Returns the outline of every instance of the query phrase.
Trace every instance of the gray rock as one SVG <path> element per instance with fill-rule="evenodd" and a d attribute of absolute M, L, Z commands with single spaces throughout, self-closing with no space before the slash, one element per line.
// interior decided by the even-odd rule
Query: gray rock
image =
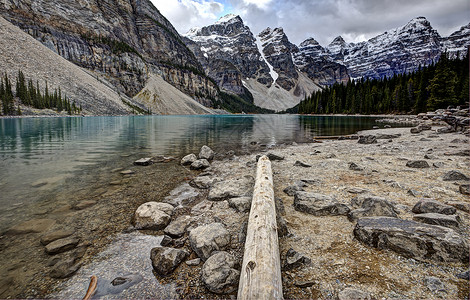
<path fill-rule="evenodd" d="M 305 212 L 316 216 L 337 215 L 347 215 L 351 209 L 344 204 L 337 202 L 337 200 L 332 197 L 316 193 L 306 192 L 299 191 L 295 193 L 294 198 L 294 209 L 298 211 Z"/>
<path fill-rule="evenodd" d="M 458 210 L 464 211 L 465 212 L 470 213 L 470 203 L 461 201 L 454 201 L 450 202 L 447 202 L 446 204 L 456 208 Z"/>
<path fill-rule="evenodd" d="M 165 247 L 157 247 L 152 249 L 150 257 L 152 262 L 153 269 L 160 275 L 165 276 L 171 274 L 184 260 L 189 255 L 186 251 L 178 249 Z"/>
<path fill-rule="evenodd" d="M 440 134 L 445 133 L 443 134 L 447 133 L 451 133 L 456 131 L 455 130 L 452 126 L 448 126 L 446 127 L 442 127 L 437 129 L 436 132 L 438 133 L 442 133 Z"/>
<path fill-rule="evenodd" d="M 456 213 L 456 208 L 453 207 L 442 203 L 438 201 L 430 199 L 423 199 L 418 201 L 412 209 L 412 212 L 416 214 L 429 213 L 437 213 L 441 214 L 452 215 Z"/>
<path fill-rule="evenodd" d="M 204 159 L 199 159 L 195 161 L 190 165 L 190 169 L 195 170 L 200 170 L 205 169 L 211 166 L 208 160 Z"/>
<path fill-rule="evenodd" d="M 356 198 L 355 202 L 360 202 L 361 208 L 350 211 L 347 218 L 351 221 L 357 220 L 358 218 L 376 216 L 382 216 L 397 217 L 397 213 L 394 207 L 390 202 L 385 199 L 380 197 L 370 196 L 360 196 Z"/>
<path fill-rule="evenodd" d="M 358 165 L 353 162 L 350 162 L 349 165 L 349 169 L 351 170 L 358 171 L 362 171 L 363 169 L 363 168 L 358 166 Z"/>
<path fill-rule="evenodd" d="M 297 191 L 304 191 L 304 189 L 302 188 L 309 186 L 304 181 L 300 180 L 301 181 L 296 181 L 294 184 L 287 187 L 283 190 L 283 192 L 290 196 L 294 196 Z"/>
<path fill-rule="evenodd" d="M 186 261 L 186 264 L 189 266 L 196 266 L 200 264 L 201 260 L 200 258 L 195 258 L 197 259 L 194 259 Z"/>
<path fill-rule="evenodd" d="M 220 223 L 213 223 L 206 225 L 200 226 L 192 230 L 189 235 L 189 241 L 192 248 L 195 253 L 204 261 L 208 259 L 214 251 L 218 251 L 223 250 L 230 244 L 230 233 L 226 229 L 224 225 Z"/>
<path fill-rule="evenodd" d="M 148 229 L 159 230 L 165 228 L 171 220 L 171 215 L 173 212 L 173 206 L 167 203 L 155 202 L 147 202 L 138 207 L 135 213 L 134 220 L 134 225 L 136 229 Z"/>
<path fill-rule="evenodd" d="M 187 206 L 196 200 L 198 195 L 199 195 L 199 191 L 187 183 L 183 183 L 171 191 L 169 195 L 164 198 L 162 202 L 172 205 L 174 207 L 183 206 Z"/>
<path fill-rule="evenodd" d="M 469 272 L 467 269 L 467 271 L 456 274 L 456 276 L 457 278 L 467 280 L 467 281 L 470 280 Z"/>
<path fill-rule="evenodd" d="M 120 174 L 125 175 L 130 175 L 136 173 L 132 170 L 123 170 L 125 171 L 121 171 Z"/>
<path fill-rule="evenodd" d="M 235 267 L 237 263 L 234 256 L 224 251 L 217 252 L 207 259 L 202 268 L 201 273 L 201 279 L 209 291 L 219 294 L 229 294 L 237 289 L 240 273 Z"/>
<path fill-rule="evenodd" d="M 211 189 L 208 196 L 208 200 L 215 201 L 221 201 L 226 199 L 244 196 L 251 194 L 253 189 L 254 183 L 254 179 L 250 176 L 241 178 L 226 180 L 219 182 L 215 183 Z"/>
<path fill-rule="evenodd" d="M 424 281 L 429 290 L 434 293 L 439 292 L 447 293 L 446 288 L 440 279 L 432 276 L 428 276 L 426 277 L 425 277 Z"/>
<path fill-rule="evenodd" d="M 161 240 L 160 245 L 165 247 L 169 246 L 173 243 L 173 239 L 167 235 L 164 235 L 162 241 Z"/>
<path fill-rule="evenodd" d="M 214 183 L 220 181 L 220 179 L 216 177 L 210 176 L 197 176 L 189 182 L 189 185 L 195 188 L 202 189 L 208 189 L 212 187 Z"/>
<path fill-rule="evenodd" d="M 33 220 L 26 221 L 10 228 L 6 233 L 14 235 L 17 234 L 38 233 L 47 231 L 49 229 L 56 223 L 56 221 L 52 219 L 31 219 Z"/>
<path fill-rule="evenodd" d="M 205 145 L 201 147 L 198 157 L 200 159 L 204 159 L 209 161 L 213 159 L 214 157 L 215 152 L 209 147 Z"/>
<path fill-rule="evenodd" d="M 452 170 L 443 175 L 442 179 L 444 180 L 442 181 L 459 181 L 461 180 L 470 181 L 470 178 L 458 171 Z"/>
<path fill-rule="evenodd" d="M 62 279 L 67 278 L 71 276 L 79 270 L 83 263 L 79 262 L 75 262 L 75 259 L 71 258 L 65 260 L 57 262 L 53 267 L 49 274 L 51 278 Z"/>
<path fill-rule="evenodd" d="M 421 124 L 417 126 L 421 131 L 427 131 L 432 130 L 432 126 L 428 124 Z"/>
<path fill-rule="evenodd" d="M 294 164 L 294 166 L 307 167 L 305 168 L 313 167 L 310 165 L 297 160 Z"/>
<path fill-rule="evenodd" d="M 373 144 L 377 143 L 377 139 L 376 136 L 372 135 L 368 135 L 364 136 L 359 136 L 358 144 Z"/>
<path fill-rule="evenodd" d="M 388 140 L 401 137 L 401 134 L 377 134 L 376 137 L 378 140 L 381 139 L 386 139 Z"/>
<path fill-rule="evenodd" d="M 445 163 L 443 162 L 435 162 L 434 164 L 433 162 L 433 167 L 438 168 L 444 167 L 445 165 Z"/>
<path fill-rule="evenodd" d="M 147 166 L 153 163 L 152 158 L 142 158 L 134 162 L 134 165 Z"/>
<path fill-rule="evenodd" d="M 78 238 L 74 237 L 67 237 L 69 238 L 64 238 L 56 240 L 46 245 L 45 248 L 46 253 L 50 255 L 56 254 L 68 251 L 74 249 L 78 244 L 80 240 Z"/>
<path fill-rule="evenodd" d="M 238 197 L 236 198 L 232 198 L 228 199 L 228 204 L 229 202 L 230 207 L 234 208 L 236 211 L 241 212 L 246 212 L 250 211 L 251 205 L 252 197 Z"/>
<path fill-rule="evenodd" d="M 185 156 L 181 159 L 181 165 L 190 165 L 197 160 L 197 156 L 194 154 L 189 154 Z"/>
<path fill-rule="evenodd" d="M 313 286 L 316 282 L 312 280 L 308 281 L 296 281 L 295 280 L 294 285 L 301 288 L 305 288 Z"/>
<path fill-rule="evenodd" d="M 470 195 L 470 184 L 464 184 L 459 186 L 459 192 L 464 195 Z"/>
<path fill-rule="evenodd" d="M 459 225 L 460 218 L 456 215 L 447 215 L 435 213 L 425 213 L 423 214 L 417 214 L 413 216 L 413 220 L 424 223 L 429 224 L 443 226 L 458 229 Z"/>
<path fill-rule="evenodd" d="M 309 258 L 291 248 L 287 251 L 285 261 L 283 269 L 286 270 L 290 270 L 301 266 L 306 264 L 310 264 L 311 262 L 310 258 Z"/>
<path fill-rule="evenodd" d="M 354 194 L 359 194 L 368 193 L 369 191 L 369 190 L 361 188 L 353 187 L 349 188 L 348 188 L 345 190 L 349 193 Z"/>
<path fill-rule="evenodd" d="M 284 160 L 284 157 L 277 154 L 275 154 L 270 152 L 265 155 L 272 161 L 279 160 L 277 161 L 281 160 Z M 261 156 L 262 155 L 257 155 L 256 157 L 256 161 L 258 161 Z"/>
<path fill-rule="evenodd" d="M 345 288 L 345 289 L 338 293 L 338 300 L 370 300 L 371 298 L 370 294 L 361 290 L 352 288 Z"/>
<path fill-rule="evenodd" d="M 82 210 L 86 208 L 90 207 L 96 204 L 97 202 L 98 201 L 90 200 L 84 200 L 79 202 L 73 206 L 73 209 L 78 210 Z"/>
<path fill-rule="evenodd" d="M 414 127 L 410 129 L 410 133 L 416 134 L 421 132 L 421 131 L 418 127 Z"/>
<path fill-rule="evenodd" d="M 44 234 L 46 235 L 41 236 L 40 241 L 42 245 L 46 245 L 56 240 L 64 238 L 71 236 L 75 232 L 72 230 L 59 230 L 57 231 L 51 232 Z"/>
<path fill-rule="evenodd" d="M 191 216 L 187 215 L 184 215 L 180 216 L 169 224 L 164 230 L 164 233 L 171 237 L 180 237 L 184 235 L 186 231 L 192 220 Z"/>
<path fill-rule="evenodd" d="M 413 161 L 408 161 L 406 164 L 407 167 L 414 168 L 430 168 L 430 167 L 427 161 L 421 160 L 411 160 Z"/>
<path fill-rule="evenodd" d="M 404 256 L 419 259 L 429 259 L 442 262 L 460 262 L 467 263 L 469 258 L 469 250 L 468 245 L 465 239 L 452 229 L 440 226 L 424 224 L 419 222 L 388 217 L 369 217 L 359 219 L 354 229 L 354 235 L 358 240 L 367 245 L 381 249 L 388 249 L 396 252 Z"/>

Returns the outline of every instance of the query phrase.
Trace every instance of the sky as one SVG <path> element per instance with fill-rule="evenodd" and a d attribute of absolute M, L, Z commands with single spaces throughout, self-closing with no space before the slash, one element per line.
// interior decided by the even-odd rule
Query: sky
<path fill-rule="evenodd" d="M 315 38 L 321 45 L 326 46 L 337 36 L 341 35 L 347 42 L 358 42 L 366 40 L 384 32 L 404 25 L 413 18 L 420 16 L 426 17 L 441 36 L 447 36 L 470 22 L 470 0 L 464 0 L 151 0 L 164 16 L 170 21 L 180 34 L 186 33 L 190 28 L 206 26 L 212 24 L 227 13 L 239 15 L 255 35 L 268 27 L 282 27 L 291 42 L 297 44 L 311 37 Z"/>

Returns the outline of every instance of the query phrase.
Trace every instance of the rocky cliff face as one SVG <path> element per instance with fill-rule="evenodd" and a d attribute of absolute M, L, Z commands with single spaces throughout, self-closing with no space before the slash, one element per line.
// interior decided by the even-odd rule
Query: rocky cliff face
<path fill-rule="evenodd" d="M 157 74 L 182 91 L 193 97 L 197 96 L 202 100 L 218 95 L 218 88 L 204 73 L 202 66 L 192 52 L 187 48 L 174 28 L 148 0 L 91 0 L 87 1 L 63 0 L 5 0 L 0 3 L 0 14 L 8 20 L 31 35 L 50 49 L 73 63 L 90 70 L 110 81 L 119 91 L 129 96 L 133 96 L 139 92 L 152 74 Z"/>
<path fill-rule="evenodd" d="M 470 46 L 470 23 L 469 23 L 450 35 L 449 37 L 443 38 L 442 43 L 443 50 L 447 52 L 451 58 L 459 57 L 462 58 L 465 56 L 468 51 L 468 47 Z"/>

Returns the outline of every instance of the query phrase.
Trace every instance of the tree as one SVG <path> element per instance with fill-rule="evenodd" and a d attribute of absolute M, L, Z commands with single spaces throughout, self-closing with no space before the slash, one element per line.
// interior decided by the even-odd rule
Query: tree
<path fill-rule="evenodd" d="M 428 109 L 433 110 L 440 108 L 444 108 L 450 105 L 456 104 L 458 101 L 455 92 L 455 88 L 458 81 L 457 74 L 449 68 L 449 63 L 446 52 L 441 57 L 436 69 L 434 76 L 430 81 L 427 89 L 430 93 L 428 101 Z"/>

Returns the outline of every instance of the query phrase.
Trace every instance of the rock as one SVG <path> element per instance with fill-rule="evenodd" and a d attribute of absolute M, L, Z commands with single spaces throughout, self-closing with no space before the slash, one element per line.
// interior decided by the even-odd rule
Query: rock
<path fill-rule="evenodd" d="M 364 136 L 359 136 L 358 144 L 373 144 L 377 143 L 377 139 L 376 136 L 372 135 L 368 135 Z"/>
<path fill-rule="evenodd" d="M 120 174 L 125 175 L 130 175 L 136 173 L 134 171 L 130 170 L 123 170 L 125 171 L 121 171 Z"/>
<path fill-rule="evenodd" d="M 470 280 L 469 272 L 467 269 L 467 271 L 456 274 L 456 276 L 457 278 L 467 280 L 467 281 Z"/>
<path fill-rule="evenodd" d="M 90 200 L 83 200 L 85 201 L 81 201 L 72 207 L 73 209 L 78 210 L 82 210 L 86 208 L 90 207 L 96 204 L 97 202 L 98 201 Z"/>
<path fill-rule="evenodd" d="M 381 249 L 388 249 L 396 252 L 401 255 L 417 259 L 429 259 L 441 262 L 457 262 L 468 263 L 469 255 L 469 248 L 465 238 L 463 238 L 452 229 L 440 226 L 424 224 L 419 222 L 388 217 L 369 217 L 359 219 L 354 229 L 354 235 L 358 240 L 367 245 Z"/>
<path fill-rule="evenodd" d="M 421 132 L 421 131 L 418 127 L 414 127 L 410 129 L 410 133 L 416 134 Z"/>
<path fill-rule="evenodd" d="M 391 125 L 387 125 L 389 124 L 385 125 L 384 124 L 384 128 L 391 128 Z"/>
<path fill-rule="evenodd" d="M 181 160 L 180 164 L 186 166 L 186 165 L 190 165 L 196 161 L 197 160 L 197 156 L 194 154 L 189 154 L 185 156 L 184 156 Z"/>
<path fill-rule="evenodd" d="M 470 184 L 464 184 L 459 186 L 459 192 L 464 195 L 470 195 Z"/>
<path fill-rule="evenodd" d="M 350 162 L 349 165 L 349 169 L 351 170 L 358 171 L 362 171 L 363 169 L 364 168 L 360 167 L 356 164 L 352 162 Z"/>
<path fill-rule="evenodd" d="M 429 163 L 428 165 L 427 161 L 421 160 L 411 160 L 413 161 L 408 161 L 406 164 L 407 167 L 414 168 L 430 168 Z"/>
<path fill-rule="evenodd" d="M 186 264 L 189 266 L 196 266 L 200 264 L 201 260 L 200 258 L 195 258 L 197 259 L 194 259 L 186 261 Z"/>
<path fill-rule="evenodd" d="M 44 234 L 46 235 L 41 236 L 40 241 L 42 245 L 46 245 L 50 243 L 59 239 L 65 238 L 71 236 L 75 232 L 71 230 L 60 230 L 58 231 L 51 232 Z"/>
<path fill-rule="evenodd" d="M 135 218 L 134 216 L 135 223 L 134 225 L 136 229 L 148 229 L 159 230 L 165 228 L 171 220 L 171 215 L 174 209 L 172 205 L 166 203 L 156 202 L 147 202 L 138 207 L 135 213 Z"/>
<path fill-rule="evenodd" d="M 190 169 L 195 170 L 200 170 L 205 169 L 211 166 L 208 160 L 204 159 L 199 159 L 195 161 L 190 165 Z"/>
<path fill-rule="evenodd" d="M 424 223 L 429 224 L 443 226 L 458 229 L 459 225 L 460 218 L 456 215 L 449 215 L 434 213 L 425 213 L 423 214 L 417 214 L 413 216 L 413 220 Z"/>
<path fill-rule="evenodd" d="M 301 266 L 305 264 L 310 264 L 311 262 L 310 258 L 309 258 L 291 248 L 287 251 L 286 256 L 286 258 L 283 269 L 286 270 L 290 270 Z"/>
<path fill-rule="evenodd" d="M 234 256 L 224 251 L 219 251 L 207 259 L 202 268 L 201 273 L 201 279 L 209 291 L 219 294 L 229 294 L 237 289 L 240 273 L 239 271 L 235 269 L 236 261 Z"/>
<path fill-rule="evenodd" d="M 211 189 L 208 196 L 208 200 L 213 201 L 219 201 L 231 198 L 245 196 L 252 193 L 253 188 L 254 184 L 254 179 L 250 176 L 241 178 L 225 180 L 220 182 L 215 183 Z"/>
<path fill-rule="evenodd" d="M 51 219 L 33 219 L 14 226 L 10 228 L 7 232 L 9 234 L 21 234 L 34 233 L 38 233 L 46 231 L 53 226 L 56 222 L 55 220 Z"/>
<path fill-rule="evenodd" d="M 438 133 L 442 133 L 440 134 L 445 133 L 443 134 L 447 133 L 451 133 L 456 131 L 455 130 L 452 126 L 448 126 L 446 127 L 442 127 L 437 129 L 436 132 Z"/>
<path fill-rule="evenodd" d="M 189 185 L 195 188 L 202 189 L 208 189 L 212 187 L 214 183 L 220 181 L 220 179 L 216 177 L 210 176 L 197 176 L 189 182 Z"/>
<path fill-rule="evenodd" d="M 169 246 L 173 243 L 173 239 L 167 235 L 164 235 L 161 242 L 160 241 L 160 245 L 165 247 Z"/>
<path fill-rule="evenodd" d="M 209 147 L 205 145 L 201 147 L 198 157 L 200 159 L 204 159 L 209 161 L 213 159 L 214 157 L 215 152 Z"/>
<path fill-rule="evenodd" d="M 372 299 L 369 293 L 363 291 L 358 289 L 350 288 L 345 288 L 345 289 L 338 293 L 338 300 L 368 300 Z"/>
<path fill-rule="evenodd" d="M 305 288 L 313 286 L 315 283 L 315 281 L 311 280 L 309 281 L 296 281 L 295 280 L 294 285 L 301 288 Z"/>
<path fill-rule="evenodd" d="M 444 167 L 445 165 L 445 163 L 443 162 L 435 162 L 434 164 L 433 162 L 433 167 L 438 168 Z"/>
<path fill-rule="evenodd" d="M 163 199 L 162 202 L 172 205 L 174 207 L 183 206 L 187 206 L 197 199 L 198 194 L 199 196 L 199 191 L 196 189 L 192 187 L 187 183 L 183 183 L 171 191 L 170 194 Z"/>
<path fill-rule="evenodd" d="M 348 188 L 345 190 L 349 193 L 354 194 L 359 194 L 368 193 L 369 191 L 369 190 L 361 188 L 353 187 L 349 188 Z"/>
<path fill-rule="evenodd" d="M 230 244 L 230 233 L 226 230 L 224 225 L 220 223 L 212 223 L 212 224 L 200 226 L 192 230 L 189 235 L 189 241 L 192 248 L 201 259 L 205 261 L 209 258 L 214 251 L 218 251 L 223 250 Z"/>
<path fill-rule="evenodd" d="M 297 160 L 294 164 L 294 166 L 307 167 L 305 168 L 313 167 L 310 165 Z"/>
<path fill-rule="evenodd" d="M 290 196 L 294 196 L 297 191 L 304 191 L 304 189 L 302 188 L 309 186 L 303 181 L 296 181 L 294 184 L 287 187 L 283 190 L 283 192 Z"/>
<path fill-rule="evenodd" d="M 200 215 L 208 211 L 212 208 L 213 204 L 212 202 L 207 200 L 204 200 L 194 206 L 193 207 L 191 210 L 191 214 L 194 215 Z"/>
<path fill-rule="evenodd" d="M 46 245 L 45 248 L 46 253 L 50 255 L 56 254 L 68 251 L 75 248 L 78 244 L 79 243 L 79 239 L 75 237 L 71 237 L 67 238 L 64 238 L 56 240 Z"/>
<path fill-rule="evenodd" d="M 451 202 L 447 202 L 446 204 L 456 208 L 458 210 L 464 211 L 465 212 L 470 213 L 470 203 L 466 202 L 458 201 L 453 201 Z"/>
<path fill-rule="evenodd" d="M 386 139 L 388 140 L 397 138 L 401 137 L 401 134 L 377 134 L 376 137 L 376 139 Z"/>
<path fill-rule="evenodd" d="M 360 202 L 361 208 L 350 211 L 347 218 L 351 221 L 357 220 L 358 218 L 376 216 L 382 216 L 397 217 L 397 213 L 394 207 L 390 202 L 385 199 L 380 197 L 370 196 L 359 196 L 360 200 L 355 200 Z"/>
<path fill-rule="evenodd" d="M 284 218 L 281 215 L 277 214 L 276 217 L 278 237 L 284 237 L 289 235 L 288 226 L 287 228 L 287 223 Z"/>
<path fill-rule="evenodd" d="M 189 226 L 192 220 L 191 216 L 187 215 L 182 215 L 177 218 L 177 219 L 173 221 L 164 229 L 164 233 L 171 237 L 180 237 L 184 235 L 188 226 Z"/>
<path fill-rule="evenodd" d="M 156 247 L 151 250 L 150 260 L 151 258 L 153 269 L 160 275 L 165 276 L 171 274 L 184 260 L 189 255 L 186 251 L 178 249 L 166 247 Z"/>
<path fill-rule="evenodd" d="M 305 212 L 311 214 L 315 216 L 338 215 L 347 215 L 351 209 L 344 204 L 337 202 L 337 200 L 329 196 L 324 195 L 316 193 L 306 192 L 299 191 L 295 193 L 294 198 L 294 209 L 298 211 Z"/>
<path fill-rule="evenodd" d="M 456 208 L 453 207 L 442 203 L 438 201 L 430 199 L 423 199 L 419 201 L 418 201 L 412 209 L 412 212 L 416 214 L 429 213 L 437 213 L 441 214 L 452 215 L 456 213 Z"/>
<path fill-rule="evenodd" d="M 458 171 L 452 170 L 443 175 L 442 179 L 444 180 L 442 181 L 459 181 L 461 180 L 470 181 L 470 178 Z"/>
<path fill-rule="evenodd" d="M 421 124 L 417 126 L 421 131 L 427 131 L 432 130 L 432 126 L 428 124 Z"/>
<path fill-rule="evenodd" d="M 78 262 L 77 264 L 74 259 L 70 258 L 63 261 L 60 261 L 55 264 L 50 272 L 50 277 L 58 279 L 62 279 L 67 278 L 71 276 L 79 270 L 82 265 L 82 263 Z"/>
<path fill-rule="evenodd" d="M 252 197 L 238 197 L 236 198 L 232 198 L 228 199 L 228 204 L 229 202 L 230 207 L 234 208 L 236 211 L 241 212 L 246 212 L 250 211 L 251 205 Z"/>
<path fill-rule="evenodd" d="M 140 159 L 135 161 L 134 164 L 134 165 L 147 166 L 153 163 L 152 158 L 142 158 Z"/>
<path fill-rule="evenodd" d="M 112 280 L 106 278 L 98 277 L 98 285 L 95 293 L 92 298 L 94 299 L 98 299 L 104 296 L 108 296 L 104 298 L 109 298 L 109 294 L 110 295 L 114 295 L 119 294 L 130 287 L 139 283 L 143 280 L 143 276 L 137 273 L 132 274 L 125 274 L 122 276 L 117 277 Z"/>
<path fill-rule="evenodd" d="M 424 281 L 429 290 L 434 293 L 438 292 L 442 292 L 446 293 L 447 292 L 445 287 L 441 280 L 435 277 L 431 276 L 426 276 L 428 277 L 425 277 Z"/>
<path fill-rule="evenodd" d="M 275 154 L 270 152 L 265 155 L 272 161 L 279 160 L 277 161 L 281 160 L 284 160 L 284 157 L 277 154 Z M 257 155 L 256 157 L 256 161 L 258 161 L 261 156 L 262 155 Z"/>

